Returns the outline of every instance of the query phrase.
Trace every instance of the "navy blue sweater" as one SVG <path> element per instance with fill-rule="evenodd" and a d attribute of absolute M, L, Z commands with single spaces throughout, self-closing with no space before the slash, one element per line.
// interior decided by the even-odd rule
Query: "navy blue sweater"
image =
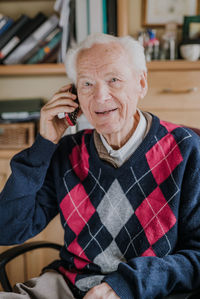
<path fill-rule="evenodd" d="M 149 132 L 140 146 L 126 162 L 120 167 L 116 168 L 99 158 L 94 142 L 93 130 L 86 130 L 70 136 L 66 136 L 56 145 L 38 135 L 32 147 L 16 155 L 11 162 L 12 173 L 0 196 L 0 244 L 5 245 L 21 243 L 41 232 L 57 213 L 60 213 L 62 225 L 65 232 L 64 245 L 60 254 L 60 259 L 52 265 L 77 287 L 85 292 L 95 285 L 105 281 L 112 287 L 119 297 L 125 299 L 134 298 L 147 299 L 165 296 L 173 291 L 188 291 L 200 286 L 200 148 L 199 137 L 191 130 L 161 121 L 153 115 L 152 125 Z"/>

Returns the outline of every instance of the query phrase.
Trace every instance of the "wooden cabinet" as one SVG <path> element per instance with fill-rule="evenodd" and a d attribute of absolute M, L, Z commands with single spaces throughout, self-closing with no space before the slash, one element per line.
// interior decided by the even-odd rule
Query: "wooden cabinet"
<path fill-rule="evenodd" d="M 13 155 L 18 152 L 15 150 L 0 150 L 0 191 L 1 191 L 6 182 L 10 174 L 10 160 Z M 24 261 L 24 257 L 19 257 L 15 260 L 14 265 L 14 267 L 17 269 L 23 269 Z M 7 269 L 8 269 L 9 277 L 10 277 L 12 282 L 14 282 L 15 281 L 14 276 L 15 276 L 13 272 L 13 265 L 8 264 Z M 24 279 L 24 275 L 23 271 L 18 271 L 18 275 L 17 275 L 19 279 Z M 9 248 L 8 246 L 0 246 L 0 253 Z M 0 289 L 1 291 L 1 287 L 0 285 Z"/>
<path fill-rule="evenodd" d="M 9 150 L 0 150 L 0 190 L 2 190 L 3 186 L 4 186 L 6 181 L 10 174 L 10 160 L 12 156 L 16 153 L 18 152 L 14 150 L 7 151 Z"/>
<path fill-rule="evenodd" d="M 33 251 L 18 257 L 7 265 L 8 276 L 9 276 L 12 285 L 20 281 L 25 281 L 29 278 L 39 275 L 42 268 L 55 259 L 59 258 L 58 252 L 52 249 L 40 249 Z M 61 226 L 59 216 L 57 216 L 48 226 L 45 230 L 27 242 L 45 240 L 60 243 L 58 244 L 63 244 L 64 236 L 64 232 Z M 1 191 L 7 180 L 11 172 L 10 167 L 10 159 L 23 148 L 15 150 L 6 150 L 4 149 L 0 150 L 0 191 Z M 0 253 L 11 247 L 9 246 L 0 246 Z M 0 291 L 2 290 L 0 284 Z"/>
<path fill-rule="evenodd" d="M 160 117 L 161 119 L 184 125 L 196 127 L 200 127 L 200 61 L 195 62 L 179 61 L 155 61 L 148 64 L 148 83 L 149 89 L 145 98 L 139 102 L 139 107 L 142 109 L 153 113 Z"/>

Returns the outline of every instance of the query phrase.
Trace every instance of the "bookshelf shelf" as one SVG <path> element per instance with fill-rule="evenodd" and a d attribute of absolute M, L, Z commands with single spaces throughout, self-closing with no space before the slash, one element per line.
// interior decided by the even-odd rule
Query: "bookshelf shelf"
<path fill-rule="evenodd" d="M 190 61 L 183 60 L 179 59 L 181 60 L 176 60 L 172 61 L 168 60 L 165 61 L 159 60 L 152 61 L 147 63 L 147 67 L 149 71 L 159 71 L 159 70 L 163 71 L 188 70 L 199 70 L 200 68 L 200 60 L 194 62 Z"/>
<path fill-rule="evenodd" d="M 61 64 L 47 64 L 25 65 L 1 65 L 0 68 L 0 76 L 24 76 L 44 75 L 48 76 L 53 75 L 65 75 L 65 68 L 64 64 L 59 63 Z M 149 71 L 168 70 L 199 70 L 200 68 L 200 60 L 198 61 L 193 62 L 182 60 L 176 60 L 174 61 L 155 61 L 149 62 L 147 63 L 147 67 Z"/>
<path fill-rule="evenodd" d="M 26 75 L 30 76 L 37 75 L 64 75 L 65 73 L 65 69 L 64 64 L 39 64 L 34 65 L 6 65 L 0 66 L 0 76 L 22 76 Z"/>

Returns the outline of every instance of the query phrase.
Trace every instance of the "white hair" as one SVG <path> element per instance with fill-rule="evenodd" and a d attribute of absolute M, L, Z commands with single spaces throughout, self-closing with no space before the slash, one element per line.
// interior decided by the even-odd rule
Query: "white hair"
<path fill-rule="evenodd" d="M 76 45 L 68 50 L 66 55 L 65 64 L 67 74 L 74 84 L 76 84 L 77 77 L 77 73 L 76 66 L 78 54 L 84 49 L 88 49 L 90 48 L 95 44 L 101 43 L 100 44 L 112 43 L 114 42 L 119 44 L 126 50 L 128 55 L 130 55 L 130 56 L 132 63 L 133 69 L 141 71 L 147 71 L 143 46 L 137 41 L 133 38 L 129 36 L 119 37 L 101 33 L 95 33 L 86 37 L 86 39 L 79 44 Z"/>

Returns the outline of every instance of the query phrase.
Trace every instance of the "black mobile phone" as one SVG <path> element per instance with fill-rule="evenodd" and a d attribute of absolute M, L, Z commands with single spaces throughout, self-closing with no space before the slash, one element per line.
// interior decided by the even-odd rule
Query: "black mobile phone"
<path fill-rule="evenodd" d="M 73 112 L 69 113 L 59 113 L 58 116 L 59 118 L 63 118 L 65 117 L 67 121 L 70 126 L 74 126 L 76 124 L 77 118 L 78 113 L 80 108 L 79 109 L 79 105 Z M 72 85 L 71 91 L 72 93 L 77 95 L 77 90 L 75 86 L 76 85 Z M 75 101 L 75 102 L 79 104 L 78 97 L 77 97 Z"/>
<path fill-rule="evenodd" d="M 70 113 L 66 113 L 65 116 L 70 126 L 74 126 L 76 124 L 77 118 L 78 113 L 80 108 L 79 107 L 79 106 L 75 109 L 76 110 Z M 77 90 L 75 86 L 76 85 L 72 85 L 72 89 L 71 90 L 72 94 L 76 94 L 77 96 Z M 75 102 L 79 104 L 78 97 L 77 97 L 75 101 Z"/>

